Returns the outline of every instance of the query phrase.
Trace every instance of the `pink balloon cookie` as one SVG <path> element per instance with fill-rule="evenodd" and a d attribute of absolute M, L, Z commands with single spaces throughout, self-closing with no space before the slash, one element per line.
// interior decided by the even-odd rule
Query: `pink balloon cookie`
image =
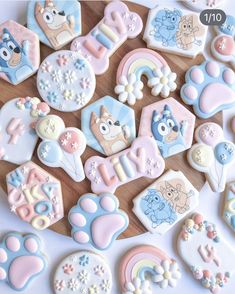
<path fill-rule="evenodd" d="M 105 9 L 103 18 L 86 36 L 78 37 L 73 41 L 71 46 L 71 50 L 76 51 L 83 55 L 91 64 L 94 70 L 95 74 L 99 75 L 104 73 L 108 69 L 109 65 L 109 59 L 114 52 L 129 38 L 132 39 L 139 35 L 143 27 L 142 20 L 138 14 L 133 12 L 128 9 L 127 5 L 119 1 L 115 1 L 108 4 Z"/>
<path fill-rule="evenodd" d="M 152 138 L 143 136 L 144 137 L 139 137 L 133 141 L 131 147 L 112 156 L 104 158 L 97 156 L 90 157 L 85 164 L 85 172 L 87 177 L 91 182 L 91 190 L 95 193 L 109 192 L 114 193 L 117 187 L 141 177 L 158 178 L 164 170 L 165 163 L 158 151 L 157 146 Z"/>
<path fill-rule="evenodd" d="M 152 288 L 151 283 L 156 284 L 161 288 L 165 288 L 169 286 L 174 288 L 177 284 L 177 280 L 181 278 L 181 274 L 177 264 L 175 260 L 171 259 L 167 254 L 158 248 L 153 246 L 145 245 L 140 245 L 142 246 L 135 247 L 128 251 L 123 257 L 119 266 L 119 278 L 121 290 L 122 294 L 136 293 L 141 294 L 151 294 L 156 293 Z"/>
<path fill-rule="evenodd" d="M 36 34 L 25 27 L 11 20 L 5 22 L 0 25 L 0 34 L 1 38 L 0 43 L 0 78 L 14 85 L 18 84 L 34 74 L 38 69 L 40 61 L 40 55 L 39 40 Z"/>
<path fill-rule="evenodd" d="M 10 100 L 4 104 L 0 111 L 0 160 L 11 162 L 17 164 L 21 164 L 27 161 L 31 160 L 32 155 L 35 147 L 38 140 L 38 137 L 33 129 L 34 125 L 39 118 L 45 116 L 49 113 L 50 109 L 46 103 L 35 97 L 27 97 L 25 98 L 17 98 Z"/>
<path fill-rule="evenodd" d="M 85 150 L 86 146 L 86 139 L 82 131 L 76 128 L 65 128 L 64 122 L 59 116 L 53 115 L 48 115 L 48 116 L 39 120 L 36 125 L 36 131 L 38 135 L 42 140 L 38 147 L 37 152 L 39 160 L 44 164 L 51 167 L 59 167 L 63 168 L 68 175 L 75 181 L 78 182 L 82 181 L 85 177 L 82 162 L 80 157 Z"/>
<path fill-rule="evenodd" d="M 62 219 L 64 215 L 62 193 L 60 181 L 32 162 L 27 162 L 6 175 L 6 177 L 8 196 L 8 201 L 10 206 L 10 210 L 23 220 L 31 224 L 36 230 L 43 230 Z"/>

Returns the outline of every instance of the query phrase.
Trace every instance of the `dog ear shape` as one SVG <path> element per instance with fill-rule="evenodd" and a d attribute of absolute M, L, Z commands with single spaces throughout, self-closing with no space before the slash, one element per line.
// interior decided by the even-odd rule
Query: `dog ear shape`
<path fill-rule="evenodd" d="M 53 0 L 46 0 L 45 3 L 45 7 L 49 7 L 47 6 L 52 7 L 54 6 Z"/>
<path fill-rule="evenodd" d="M 2 38 L 3 42 L 9 41 L 10 39 L 14 39 L 13 38 L 11 34 L 7 28 L 5 28 L 4 27 L 3 32 Z"/>
<path fill-rule="evenodd" d="M 100 113 L 101 117 L 109 115 L 109 113 L 106 108 L 106 107 L 102 105 L 101 108 Z"/>
<path fill-rule="evenodd" d="M 90 125 L 92 125 L 97 123 L 97 119 L 98 121 L 99 119 L 95 112 L 92 112 L 91 115 L 90 121 Z"/>
<path fill-rule="evenodd" d="M 38 1 L 35 6 L 35 14 L 40 14 L 44 12 L 44 9 Z"/>

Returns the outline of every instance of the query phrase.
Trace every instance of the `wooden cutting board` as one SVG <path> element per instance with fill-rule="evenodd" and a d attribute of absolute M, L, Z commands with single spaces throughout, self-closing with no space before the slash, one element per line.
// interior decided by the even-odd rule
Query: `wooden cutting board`
<path fill-rule="evenodd" d="M 65 218 L 49 228 L 61 234 L 70 235 L 70 226 L 67 219 L 67 214 L 70 208 L 75 205 L 79 197 L 85 193 L 90 192 L 90 182 L 86 179 L 79 183 L 74 182 L 61 168 L 49 168 L 40 163 L 36 156 L 36 151 L 32 160 L 59 179 L 62 184 L 65 212 Z M 95 93 L 90 103 L 106 95 L 116 97 L 114 91 L 117 67 L 124 56 L 130 51 L 137 48 L 146 47 L 146 43 L 142 40 L 143 32 L 135 39 L 126 41 L 115 53 L 110 60 L 110 66 L 107 72 L 101 76 L 97 76 L 97 84 Z M 119 198 L 121 208 L 129 214 L 130 222 L 128 229 L 120 236 L 124 238 L 137 235 L 146 231 L 143 226 L 132 212 L 132 199 L 154 181 L 146 178 L 142 178 L 118 188 L 115 194 Z M 17 86 L 13 86 L 6 82 L 0 80 L 0 100 L 1 106 L 8 100 L 16 97 L 39 96 L 36 85 L 36 75 L 35 75 Z M 162 54 L 173 71 L 177 73 L 177 80 L 178 88 L 171 96 L 181 102 L 179 94 L 179 90 L 184 83 L 184 78 L 186 70 L 193 65 L 200 64 L 203 60 L 203 56 L 198 56 L 194 60 L 170 54 Z M 83 34 L 87 34 L 99 21 L 103 17 L 103 13 L 106 3 L 101 1 L 81 1 L 82 11 L 82 28 Z M 205 182 L 204 175 L 192 169 L 187 162 L 186 157 L 186 151 L 166 160 L 166 169 L 181 170 L 188 178 L 195 187 L 200 190 Z M 144 87 L 144 99 L 136 103 L 133 108 L 135 109 L 137 130 L 138 130 L 140 117 L 142 108 L 161 99 L 152 96 L 148 87 Z M 51 113 L 59 115 L 63 118 L 67 127 L 81 127 L 81 111 L 77 111 L 73 113 L 62 113 L 52 110 Z M 5 175 L 10 171 L 16 168 L 16 165 L 1 161 L 0 164 L 0 183 L 6 191 Z M 142 18 L 145 27 L 148 13 L 148 8 L 131 3 L 127 3 L 130 9 L 138 13 Z M 91 156 L 99 154 L 88 146 L 82 157 L 83 163 Z M 53 50 L 41 44 L 41 61 L 54 51 Z M 219 113 L 210 120 L 222 124 L 222 114 Z M 197 119 L 196 126 L 206 121 Z M 64 49 L 70 49 L 68 44 Z M 147 80 L 144 80 L 145 85 Z M 189 106 L 188 109 L 192 110 Z"/>

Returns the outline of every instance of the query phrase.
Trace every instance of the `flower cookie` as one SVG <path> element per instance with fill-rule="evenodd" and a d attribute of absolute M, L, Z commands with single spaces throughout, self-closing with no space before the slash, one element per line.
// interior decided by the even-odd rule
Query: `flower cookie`
<path fill-rule="evenodd" d="M 184 0 L 186 1 L 182 1 L 182 5 L 183 4 L 189 8 L 189 9 L 197 11 L 202 11 L 207 9 L 211 9 L 220 8 L 226 3 L 226 0 Z"/>
<path fill-rule="evenodd" d="M 36 230 L 43 230 L 47 228 L 62 219 L 64 215 L 64 211 L 61 186 L 60 181 L 37 165 L 32 162 L 27 162 L 14 170 L 7 174 L 6 179 L 8 195 L 8 201 L 11 212 L 15 213 L 19 218 L 31 224 Z"/>
<path fill-rule="evenodd" d="M 181 104 L 173 98 L 170 98 L 163 100 L 144 107 L 142 110 L 139 129 L 139 136 L 148 136 L 153 137 L 158 147 L 161 154 L 164 158 L 174 155 L 183 151 L 191 147 L 192 143 L 194 127 L 195 123 L 195 116 Z"/>
<path fill-rule="evenodd" d="M 57 294 L 69 294 L 73 293 L 86 294 L 106 294 L 111 293 L 112 289 L 112 276 L 111 271 L 106 261 L 102 256 L 92 252 L 93 251 L 79 251 L 65 258 L 59 265 L 56 270 L 54 277 L 54 292 Z"/>
<path fill-rule="evenodd" d="M 13 290 L 18 291 L 22 291 L 26 290 L 31 282 L 39 276 L 45 269 L 47 264 L 46 259 L 44 255 L 41 251 L 41 241 L 37 235 L 33 234 L 27 234 L 23 235 L 17 232 L 8 232 L 4 237 L 0 244 L 0 282 L 6 282 Z"/>
<path fill-rule="evenodd" d="M 139 100 L 143 98 L 143 94 L 142 90 L 144 85 L 141 79 L 143 75 L 147 77 L 148 81 L 147 85 L 152 89 L 151 92 L 154 97 L 160 95 L 164 98 L 168 97 L 171 91 L 175 91 L 177 86 L 175 82 L 176 78 L 176 73 L 173 73 L 165 60 L 161 55 L 154 51 L 149 49 L 143 48 L 139 48 L 141 49 L 136 49 L 130 52 L 124 57 L 120 63 L 117 71 L 116 82 L 117 84 L 114 90 L 116 94 L 119 94 L 118 99 L 123 103 L 128 102 L 128 104 L 133 105 Z"/>
<path fill-rule="evenodd" d="M 198 13 L 192 12 L 187 11 L 189 10 L 179 9 L 174 8 L 171 6 L 161 6 L 159 5 L 149 11 L 149 13 L 143 38 L 147 44 L 147 47 L 158 50 L 175 54 L 193 58 L 197 56 L 199 53 L 203 52 L 206 40 L 207 32 L 207 26 L 203 25 L 200 20 Z"/>
<path fill-rule="evenodd" d="M 49 113 L 50 109 L 46 103 L 35 97 L 27 97 L 25 98 L 17 98 L 10 100 L 3 105 L 0 111 L 0 160 L 2 160 L 17 164 L 21 164 L 27 161 L 31 160 L 32 155 L 38 139 L 33 127 L 36 122 L 40 117 L 44 117 Z"/>
<path fill-rule="evenodd" d="M 77 51 L 87 59 L 90 63 L 93 68 L 96 75 L 102 74 L 108 69 L 109 65 L 109 59 L 114 52 L 128 39 L 133 39 L 139 35 L 143 27 L 143 23 L 141 18 L 138 14 L 133 12 L 129 10 L 127 5 L 122 2 L 118 1 L 113 1 L 106 6 L 104 12 L 104 16 L 102 20 L 85 36 L 79 37 L 75 39 L 72 43 L 71 48 L 72 51 Z"/>
<path fill-rule="evenodd" d="M 185 103 L 193 106 L 194 113 L 200 118 L 205 119 L 213 116 L 218 112 L 235 106 L 235 74 L 233 70 L 226 66 L 221 65 L 215 61 L 206 61 L 201 64 L 191 67 L 186 73 L 185 79 L 186 83 L 182 86 L 180 94 L 183 101 Z"/>
<path fill-rule="evenodd" d="M 141 193 L 133 200 L 134 206 L 133 211 L 145 227 L 152 233 L 164 234 L 198 205 L 199 197 L 199 193 L 192 185 L 182 172 L 178 171 L 169 170 Z"/>
<path fill-rule="evenodd" d="M 151 294 L 155 293 L 152 288 L 152 284 L 157 284 L 161 288 L 174 287 L 177 285 L 177 281 L 181 278 L 181 274 L 177 264 L 175 260 L 171 259 L 167 254 L 158 248 L 153 246 L 145 245 L 140 245 L 142 246 L 135 247 L 128 251 L 123 257 L 119 266 L 119 277 L 120 285 L 122 290 L 121 293 L 124 294 Z"/>
<path fill-rule="evenodd" d="M 97 156 L 93 156 L 88 159 L 85 164 L 85 173 L 87 177 L 91 182 L 91 190 L 95 193 L 109 192 L 114 193 L 117 187 L 141 177 L 156 178 L 160 176 L 163 172 L 165 167 L 165 163 L 158 151 L 157 146 L 152 138 L 146 136 L 135 138 L 132 143 L 131 147 L 109 157 L 105 158 Z"/>
<path fill-rule="evenodd" d="M 223 211 L 223 217 L 225 221 L 232 229 L 235 233 L 235 181 L 231 181 L 233 182 L 228 183 L 226 187 L 225 194 L 224 206 Z"/>
<path fill-rule="evenodd" d="M 57 50 L 67 44 L 71 41 L 76 37 L 81 34 L 81 10 L 80 3 L 76 0 L 31 0 L 28 5 L 27 23 L 27 27 L 38 35 L 41 42 L 50 47 Z"/>
<path fill-rule="evenodd" d="M 42 140 L 38 147 L 37 152 L 39 160 L 44 164 L 51 167 L 61 167 L 74 181 L 78 182 L 82 181 L 85 177 L 82 162 L 80 157 L 85 150 L 86 146 L 86 139 L 82 131 L 76 128 L 68 127 L 70 128 L 65 128 L 64 122 L 59 116 L 53 115 L 48 115 L 48 116 L 39 120 L 36 125 L 36 131 L 38 135 Z"/>
<path fill-rule="evenodd" d="M 8 20 L 0 25 L 0 78 L 14 85 L 16 85 L 22 82 L 34 74 L 38 69 L 40 62 L 40 55 L 39 40 L 37 34 L 36 34 L 25 27 L 11 20 Z"/>
<path fill-rule="evenodd" d="M 68 50 L 62 50 L 53 53 L 44 60 L 40 66 L 37 77 L 37 87 L 40 94 L 44 101 L 45 101 L 54 109 L 65 112 L 70 112 L 78 110 L 88 103 L 94 94 L 96 83 L 95 75 L 91 66 L 87 60 L 76 52 L 72 52 Z"/>
<path fill-rule="evenodd" d="M 218 293 L 219 290 L 224 287 L 235 272 L 234 266 L 235 260 L 235 252 L 231 246 L 226 241 L 217 230 L 216 225 L 208 221 L 201 215 L 196 213 L 186 220 L 178 237 L 178 251 L 183 260 L 189 267 L 195 279 L 199 280 L 202 286 L 211 291 L 211 293 Z"/>
<path fill-rule="evenodd" d="M 101 250 L 105 250 L 109 248 L 113 242 L 128 226 L 129 222 L 129 218 L 123 211 L 119 209 L 119 203 L 118 198 L 114 195 L 110 193 L 102 193 L 98 195 L 93 194 L 89 193 L 90 194 L 86 194 L 79 198 L 77 205 L 70 209 L 68 217 L 70 223 L 72 227 L 72 235 L 73 239 L 81 245 L 89 243 L 93 245 L 97 249 Z"/>
<path fill-rule="evenodd" d="M 222 128 L 218 124 L 209 122 L 200 125 L 195 132 L 195 138 L 197 143 L 192 146 L 187 155 L 189 164 L 195 169 L 201 172 L 204 172 L 213 192 L 220 192 L 224 191 L 225 187 L 227 170 L 228 166 L 234 161 L 235 155 L 235 147 L 233 143 L 224 139 L 223 132 Z"/>
<path fill-rule="evenodd" d="M 105 155 L 109 156 L 114 154 L 122 150 L 127 148 L 136 136 L 135 118 L 135 114 L 134 110 L 127 106 L 119 102 L 115 99 L 109 96 L 105 96 L 86 107 L 82 109 L 81 120 L 81 127 L 82 131 L 86 134 L 87 145 Z"/>

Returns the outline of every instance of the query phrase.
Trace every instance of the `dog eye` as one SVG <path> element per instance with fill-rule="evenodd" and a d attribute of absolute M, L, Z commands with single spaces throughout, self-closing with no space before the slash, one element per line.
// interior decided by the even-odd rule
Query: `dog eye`
<path fill-rule="evenodd" d="M 53 17 L 51 13 L 47 12 L 43 14 L 43 18 L 46 23 L 52 23 L 53 21 Z"/>
<path fill-rule="evenodd" d="M 99 128 L 101 133 L 101 134 L 105 135 L 109 133 L 109 128 L 107 124 L 103 123 L 101 123 Z"/>
<path fill-rule="evenodd" d="M 167 121 L 167 125 L 172 128 L 172 126 L 173 128 L 175 124 L 173 120 L 172 119 L 168 119 Z"/>
<path fill-rule="evenodd" d="M 113 125 L 113 121 L 110 119 L 107 120 L 107 121 L 109 125 Z"/>
<path fill-rule="evenodd" d="M 168 127 L 164 124 L 166 123 L 160 123 L 158 126 L 158 131 L 160 135 L 164 136 L 168 134 Z"/>
<path fill-rule="evenodd" d="M 0 56 L 3 60 L 7 61 L 10 60 L 11 56 L 10 52 L 5 48 L 1 48 L 0 51 Z"/>
<path fill-rule="evenodd" d="M 55 16 L 57 13 L 58 12 L 54 9 L 53 8 L 52 12 Z"/>
<path fill-rule="evenodd" d="M 13 50 L 17 47 L 16 46 L 12 41 L 9 41 L 7 44 L 7 45 L 9 48 L 9 49 Z"/>

